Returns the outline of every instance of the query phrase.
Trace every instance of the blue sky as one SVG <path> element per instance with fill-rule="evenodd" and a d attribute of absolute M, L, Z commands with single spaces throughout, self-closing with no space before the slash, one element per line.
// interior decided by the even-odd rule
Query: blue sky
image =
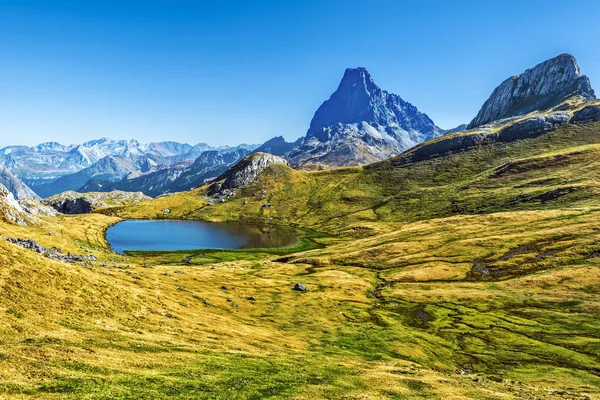
<path fill-rule="evenodd" d="M 279 134 L 291 140 L 305 134 L 315 109 L 334 91 L 346 67 L 365 66 L 379 86 L 416 105 L 444 129 L 470 121 L 491 92 L 502 80 L 563 52 L 573 53 L 593 84 L 600 88 L 600 52 L 597 45 L 600 34 L 600 1 L 579 1 L 570 5 L 562 1 L 386 1 L 320 0 L 258 1 L 96 0 L 60 1 L 0 0 L 0 146 L 56 141 L 72 144 L 99 137 L 134 138 L 143 141 L 175 140 L 190 143 L 207 142 L 214 145 L 261 142 Z"/>

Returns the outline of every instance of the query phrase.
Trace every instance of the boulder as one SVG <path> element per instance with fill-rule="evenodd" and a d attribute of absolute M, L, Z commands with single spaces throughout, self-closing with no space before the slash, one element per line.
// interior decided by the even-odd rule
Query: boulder
<path fill-rule="evenodd" d="M 307 287 L 304 285 L 300 283 L 296 283 L 293 289 L 293 290 L 298 291 L 305 292 L 307 291 Z"/>

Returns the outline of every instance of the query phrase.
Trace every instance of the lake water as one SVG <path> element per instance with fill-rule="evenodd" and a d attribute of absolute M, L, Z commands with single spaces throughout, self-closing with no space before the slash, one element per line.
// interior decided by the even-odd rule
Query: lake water
<path fill-rule="evenodd" d="M 106 235 L 107 240 L 114 251 L 123 254 L 125 250 L 154 250 L 161 251 L 207 249 L 271 248 L 290 247 L 299 243 L 299 232 L 276 227 L 261 228 L 254 226 L 238 223 L 214 223 L 198 221 L 158 220 L 128 220 L 119 223 L 109 228 Z"/>

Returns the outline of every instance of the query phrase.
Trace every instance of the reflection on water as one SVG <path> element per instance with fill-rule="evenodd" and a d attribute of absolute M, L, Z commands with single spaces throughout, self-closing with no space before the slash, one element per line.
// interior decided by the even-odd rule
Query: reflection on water
<path fill-rule="evenodd" d="M 267 248 L 286 247 L 296 245 L 299 241 L 299 233 L 292 230 L 275 227 L 259 227 L 238 223 L 214 223 L 195 221 L 158 220 L 127 220 L 108 228 L 106 236 L 107 240 L 115 252 L 122 253 L 126 250 L 159 250 L 163 251 L 174 250 L 209 249 Z"/>

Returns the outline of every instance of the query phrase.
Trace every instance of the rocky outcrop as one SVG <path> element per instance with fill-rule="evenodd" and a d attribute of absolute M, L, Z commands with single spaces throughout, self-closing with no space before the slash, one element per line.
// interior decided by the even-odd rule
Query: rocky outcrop
<path fill-rule="evenodd" d="M 11 238 L 6 238 L 7 241 L 14 244 L 42 255 L 48 258 L 71 263 L 96 261 L 98 259 L 93 255 L 84 256 L 80 255 L 74 255 L 70 253 L 65 254 L 59 249 L 55 247 L 50 249 L 43 246 L 31 239 Z"/>
<path fill-rule="evenodd" d="M 360 165 L 390 157 L 425 140 L 440 136 L 442 132 L 427 115 L 421 112 L 414 106 L 396 95 L 379 88 L 365 68 L 347 69 L 337 90 L 331 95 L 330 99 L 324 102 L 315 113 L 306 136 L 301 144 L 286 156 L 291 166 L 308 169 Z"/>
<path fill-rule="evenodd" d="M 0 184 L 0 219 L 10 222 L 16 223 L 20 225 L 28 225 L 33 221 L 30 217 L 25 211 L 14 197 L 14 196 L 4 185 Z"/>
<path fill-rule="evenodd" d="M 574 57 L 568 54 L 562 54 L 525 71 L 523 74 L 509 78 L 496 88 L 467 128 L 472 129 L 497 120 L 519 115 L 523 115 L 536 110 L 545 110 L 555 106 L 567 99 L 573 97 L 579 97 L 585 100 L 595 99 L 595 94 L 587 76 L 581 75 L 579 67 Z"/>
<path fill-rule="evenodd" d="M 22 209 L 29 214 L 33 215 L 46 216 L 55 216 L 59 213 L 55 209 L 42 203 L 41 201 L 35 199 L 29 198 L 18 199 L 18 202 Z"/>
<path fill-rule="evenodd" d="M 57 211 L 64 214 L 82 214 L 92 212 L 95 208 L 100 208 L 130 204 L 152 199 L 140 192 L 130 192 L 116 191 L 104 193 L 86 193 L 84 194 L 72 191 L 68 191 L 45 199 L 43 203 L 53 208 Z"/>
<path fill-rule="evenodd" d="M 263 171 L 273 165 L 288 165 L 287 161 L 280 157 L 271 154 L 263 153 L 256 153 L 247 157 L 229 169 L 223 174 L 216 178 L 214 183 L 209 188 L 207 193 L 211 196 L 216 195 L 227 190 L 232 191 L 246 187 L 250 183 Z"/>

